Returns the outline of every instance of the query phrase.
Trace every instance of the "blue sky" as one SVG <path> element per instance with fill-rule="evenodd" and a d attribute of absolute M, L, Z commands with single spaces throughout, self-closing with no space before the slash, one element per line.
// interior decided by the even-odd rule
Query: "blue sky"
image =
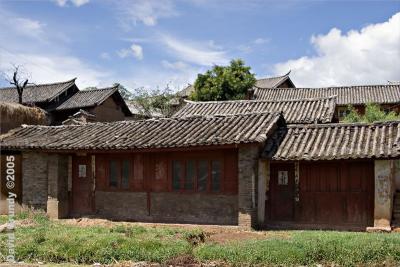
<path fill-rule="evenodd" d="M 117 81 L 130 88 L 141 87 L 152 88 L 169 86 L 177 90 L 192 82 L 198 73 L 206 70 L 214 64 L 227 64 L 232 58 L 243 58 L 258 77 L 283 74 L 291 69 L 294 82 L 299 86 L 322 86 L 379 83 L 385 83 L 389 80 L 400 80 L 400 20 L 400 1 L 268 1 L 250 0 L 246 1 L 210 0 L 123 0 L 117 1 L 95 0 L 13 1 L 1 0 L 0 6 L 0 71 L 5 74 L 9 73 L 12 64 L 23 65 L 25 75 L 35 82 L 51 82 L 78 77 L 77 83 L 80 87 L 93 86 L 108 86 Z M 2 78 L 0 85 L 7 84 Z"/>

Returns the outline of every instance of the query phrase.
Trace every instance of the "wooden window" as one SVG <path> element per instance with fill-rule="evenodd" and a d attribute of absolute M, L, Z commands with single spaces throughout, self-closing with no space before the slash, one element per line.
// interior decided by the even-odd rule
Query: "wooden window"
<path fill-rule="evenodd" d="M 221 189 L 221 164 L 222 166 L 221 161 L 217 160 L 213 160 L 211 166 L 211 173 L 212 181 L 211 183 L 213 192 L 219 192 Z"/>
<path fill-rule="evenodd" d="M 172 168 L 173 172 L 172 179 L 172 189 L 175 190 L 179 190 L 181 189 L 182 171 L 182 163 L 179 161 L 176 160 L 172 161 Z"/>
<path fill-rule="evenodd" d="M 208 169 L 208 162 L 205 160 L 199 160 L 198 163 L 198 174 L 197 189 L 199 192 L 203 192 L 207 190 Z"/>
<path fill-rule="evenodd" d="M 121 187 L 124 189 L 129 189 L 129 179 L 131 170 L 131 164 L 130 160 L 126 160 L 126 159 L 122 161 L 122 172 L 121 183 Z"/>
<path fill-rule="evenodd" d="M 172 191 L 197 192 L 211 192 L 215 193 L 222 192 L 223 172 L 223 161 L 219 159 L 205 160 L 207 159 L 189 159 L 185 160 L 172 160 Z"/>
<path fill-rule="evenodd" d="M 121 158 L 123 157 L 119 158 L 109 159 L 108 164 L 108 188 L 113 189 L 117 189 L 126 190 L 130 189 L 130 183 L 132 171 L 132 162 L 130 158 Z"/>
<path fill-rule="evenodd" d="M 187 190 L 193 190 L 194 188 L 194 184 L 196 173 L 196 164 L 194 160 L 188 160 L 186 163 L 186 173 L 184 183 L 184 189 Z"/>
<path fill-rule="evenodd" d="M 119 162 L 116 160 L 110 160 L 109 165 L 109 186 L 111 187 L 118 188 L 119 172 L 120 167 L 119 166 Z"/>

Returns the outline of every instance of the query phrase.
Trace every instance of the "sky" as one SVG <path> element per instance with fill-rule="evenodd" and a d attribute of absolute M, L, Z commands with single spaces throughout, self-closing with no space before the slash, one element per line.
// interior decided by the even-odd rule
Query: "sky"
<path fill-rule="evenodd" d="M 0 0 L 0 86 L 8 86 L 6 79 L 15 65 L 21 66 L 21 76 L 28 77 L 31 82 L 42 83 L 62 81 L 77 77 L 77 83 L 80 88 L 92 86 L 105 87 L 117 82 L 131 89 L 141 87 L 152 89 L 169 87 L 173 90 L 179 90 L 194 82 L 198 74 L 203 72 L 215 65 L 227 65 L 231 59 L 242 58 L 258 78 L 281 75 L 291 70 L 291 77 L 297 87 L 310 87 L 367 84 L 385 84 L 389 81 L 400 81 L 400 1 L 281 1 L 239 0 L 31 0 Z"/>

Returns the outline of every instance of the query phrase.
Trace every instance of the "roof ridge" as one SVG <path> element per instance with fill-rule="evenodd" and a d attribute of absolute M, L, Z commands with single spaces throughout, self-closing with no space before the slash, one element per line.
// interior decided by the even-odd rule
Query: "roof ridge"
<path fill-rule="evenodd" d="M 118 85 L 114 86 L 106 87 L 103 88 L 89 89 L 80 90 L 79 92 L 89 92 L 96 91 L 100 91 L 105 90 L 103 91 L 109 90 L 113 90 L 118 89 Z"/>
<path fill-rule="evenodd" d="M 291 71 L 290 69 L 286 74 L 279 76 L 275 76 L 262 78 L 256 79 L 259 80 L 274 79 L 282 78 L 285 77 L 290 76 L 288 75 L 292 72 Z"/>
<path fill-rule="evenodd" d="M 318 87 L 304 87 L 286 88 L 279 88 L 279 90 L 312 90 L 329 89 L 333 89 L 350 88 L 354 88 L 373 87 L 400 87 L 400 84 L 375 84 L 373 85 L 356 85 L 342 86 L 338 86 Z M 276 89 L 278 88 L 263 87 L 253 86 L 259 89 Z"/>
<path fill-rule="evenodd" d="M 54 85 L 70 83 L 71 82 L 76 82 L 74 81 L 78 78 L 75 77 L 75 78 L 65 81 L 61 82 L 46 83 L 38 84 L 31 84 L 27 85 L 27 87 L 44 86 L 50 86 Z M 0 90 L 11 90 L 16 88 L 14 87 L 8 86 L 10 87 L 0 87 Z"/>
<path fill-rule="evenodd" d="M 372 122 L 373 123 L 365 122 L 355 122 L 335 123 L 315 124 L 287 124 L 288 128 L 319 128 L 336 127 L 341 126 L 339 127 L 354 126 L 370 126 L 385 125 L 396 124 L 400 124 L 400 120 L 390 120 L 392 121 L 388 121 Z"/>
<path fill-rule="evenodd" d="M 260 100 L 255 99 L 247 100 L 233 100 L 213 101 L 198 101 L 184 100 L 184 102 L 192 104 L 212 104 L 233 103 L 254 103 L 271 102 L 269 103 L 276 102 L 293 102 L 310 101 L 314 101 L 328 99 L 332 99 L 337 98 L 337 95 L 332 95 L 330 96 L 324 97 L 306 98 L 292 99 L 272 100 L 266 100 L 258 99 Z M 264 88 L 262 89 L 266 89 L 268 88 Z M 276 88 L 272 88 L 270 89 L 274 89 Z"/>
<path fill-rule="evenodd" d="M 59 128 L 78 127 L 90 125 L 104 125 L 113 124 L 117 125 L 122 124 L 132 124 L 140 122 L 145 122 L 156 121 L 167 120 L 176 121 L 202 119 L 204 120 L 212 118 L 224 117 L 228 118 L 239 117 L 249 117 L 257 115 L 266 115 L 279 116 L 283 114 L 280 112 L 253 112 L 249 113 L 229 114 L 222 114 L 207 115 L 205 116 L 201 115 L 197 115 L 181 117 L 173 117 L 155 118 L 136 120 L 124 120 L 120 121 L 102 122 L 89 122 L 85 124 L 81 125 L 32 125 L 22 124 L 20 128 Z"/>

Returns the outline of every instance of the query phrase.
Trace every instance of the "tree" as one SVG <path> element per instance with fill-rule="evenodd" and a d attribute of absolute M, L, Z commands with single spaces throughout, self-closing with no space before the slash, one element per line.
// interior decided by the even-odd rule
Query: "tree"
<path fill-rule="evenodd" d="M 362 115 L 358 113 L 356 109 L 352 106 L 350 105 L 347 107 L 348 111 L 348 115 L 344 118 L 343 122 L 364 122 L 368 123 L 377 122 L 387 121 L 398 120 L 400 119 L 400 116 L 395 113 L 394 111 L 388 112 L 383 111 L 379 105 L 374 103 L 367 103 L 365 109 L 365 113 Z"/>
<path fill-rule="evenodd" d="M 176 95 L 172 93 L 167 85 L 163 90 L 155 89 L 157 90 L 147 90 L 144 88 L 136 88 L 133 94 L 132 101 L 137 107 L 138 105 L 139 110 L 144 116 L 148 117 L 152 117 L 156 113 L 162 116 L 167 117 L 171 116 L 174 110 Z"/>
<path fill-rule="evenodd" d="M 250 72 L 251 67 L 245 66 L 244 60 L 239 59 L 231 61 L 229 66 L 220 66 L 216 65 L 210 70 L 209 70 L 204 74 L 199 74 L 194 84 L 195 91 L 191 94 L 190 99 L 197 101 L 207 101 L 232 100 L 245 99 L 247 92 L 247 90 L 253 87 L 256 81 L 254 74 Z"/>
<path fill-rule="evenodd" d="M 134 96 L 133 95 L 127 88 L 122 85 L 118 83 L 114 83 L 113 86 L 117 86 L 118 88 L 118 90 L 124 100 L 132 100 Z"/>
<path fill-rule="evenodd" d="M 28 79 L 21 79 L 20 74 L 20 67 L 18 66 L 14 66 L 13 75 L 11 79 L 7 79 L 10 84 L 14 86 L 15 86 L 16 89 L 18 94 L 18 103 L 21 104 L 22 104 L 22 100 L 23 92 L 25 88 L 28 84 Z"/>

